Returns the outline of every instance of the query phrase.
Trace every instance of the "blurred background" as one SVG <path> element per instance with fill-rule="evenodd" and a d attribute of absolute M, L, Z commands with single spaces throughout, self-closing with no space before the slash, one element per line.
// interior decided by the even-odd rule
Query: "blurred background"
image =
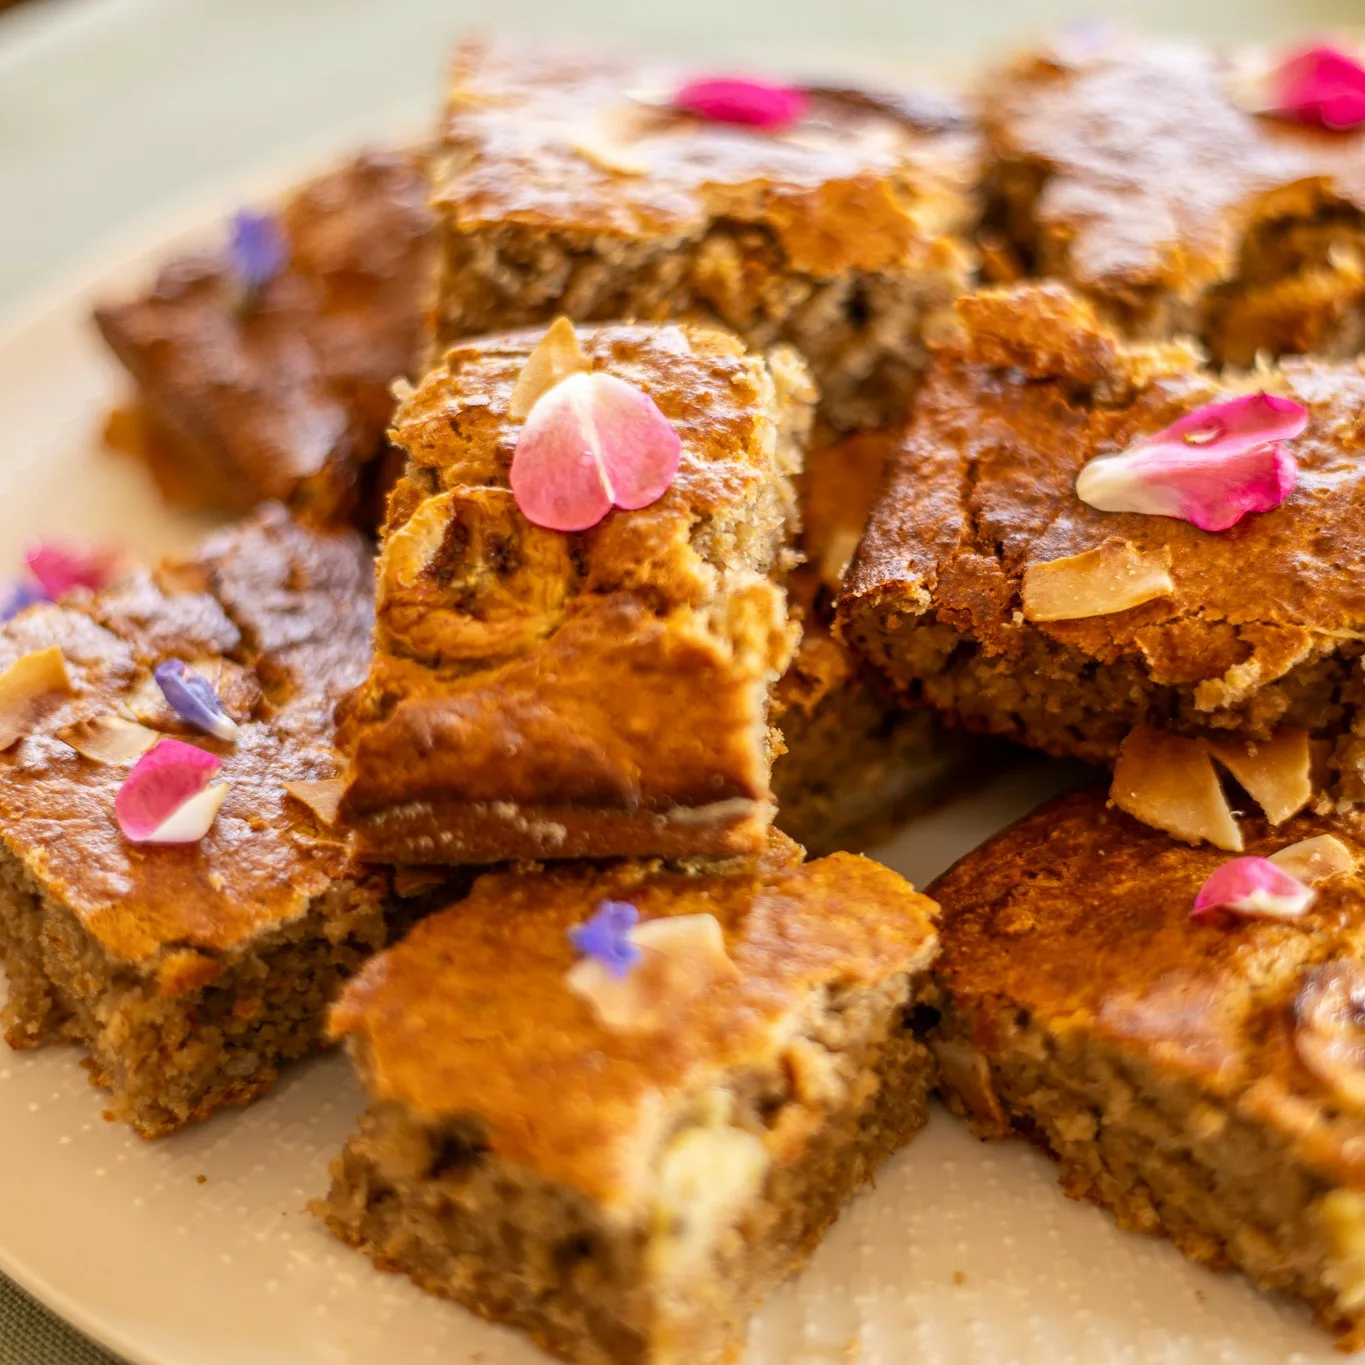
<path fill-rule="evenodd" d="M 812 73 L 853 66 L 888 74 L 911 70 L 950 73 L 980 54 L 1057 25 L 1080 20 L 1115 21 L 1223 38 L 1269 38 L 1365 21 L 1365 0 L 1136 0 L 1105 4 L 1073 0 L 556 0 L 41 0 L 0 0 L 0 316 L 86 262 L 98 261 L 212 190 L 255 189 L 269 168 L 283 173 L 346 143 L 420 125 L 434 106 L 444 51 L 455 34 L 472 27 L 567 35 Z"/>

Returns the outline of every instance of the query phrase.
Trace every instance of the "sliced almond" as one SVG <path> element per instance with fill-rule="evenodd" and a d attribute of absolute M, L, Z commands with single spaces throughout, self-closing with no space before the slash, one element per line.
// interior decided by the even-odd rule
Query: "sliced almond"
<path fill-rule="evenodd" d="M 1128 541 L 1113 536 L 1091 551 L 1029 566 L 1024 572 L 1021 591 L 1024 618 L 1040 622 L 1082 619 L 1121 612 L 1171 594 L 1175 589 L 1170 573 L 1170 552 L 1165 546 L 1159 551 L 1143 551 Z"/>
<path fill-rule="evenodd" d="M 1329 833 L 1305 839 L 1289 845 L 1270 856 L 1270 860 L 1306 885 L 1314 886 L 1331 878 L 1354 870 L 1357 861 L 1355 856 L 1341 840 Z"/>
<path fill-rule="evenodd" d="M 1271 825 L 1277 825 L 1305 808 L 1312 798 L 1311 759 L 1308 731 L 1299 729 L 1283 729 L 1267 740 L 1210 740 L 1205 742 L 1212 756 L 1225 767 L 1262 809 Z"/>
<path fill-rule="evenodd" d="M 133 763 L 162 737 L 159 732 L 117 715 L 101 715 L 69 726 L 57 732 L 55 737 L 79 754 L 97 763 L 119 766 Z"/>
<path fill-rule="evenodd" d="M 0 750 L 7 750 L 28 732 L 41 712 L 43 703 L 48 697 L 71 692 L 71 682 L 61 649 L 56 645 L 21 656 L 0 675 Z"/>
<path fill-rule="evenodd" d="M 341 798 L 346 784 L 343 779 L 286 782 L 283 789 L 311 810 L 323 825 L 332 827 L 336 822 Z"/>
<path fill-rule="evenodd" d="M 1142 822 L 1192 844 L 1206 841 L 1227 851 L 1242 852 L 1243 840 L 1220 784 L 1211 757 L 1201 741 L 1179 737 L 1145 726 L 1138 726 L 1125 738 L 1117 758 L 1110 795 L 1115 805 Z"/>
<path fill-rule="evenodd" d="M 515 384 L 509 405 L 509 413 L 512 418 L 522 420 L 528 415 L 536 402 L 544 393 L 573 374 L 590 370 L 591 362 L 583 350 L 572 322 L 564 315 L 557 317 L 531 353 Z"/>

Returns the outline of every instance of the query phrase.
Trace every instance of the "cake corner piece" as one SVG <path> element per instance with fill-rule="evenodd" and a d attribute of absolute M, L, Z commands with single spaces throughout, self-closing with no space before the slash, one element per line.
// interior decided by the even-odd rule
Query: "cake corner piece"
<path fill-rule="evenodd" d="M 845 1203 L 924 1122 L 933 1063 L 913 1024 L 936 947 L 933 904 L 884 867 L 846 853 L 808 864 L 777 837 L 761 867 L 730 877 L 672 872 L 649 862 L 484 875 L 464 904 L 430 918 L 360 975 L 333 1011 L 333 1031 L 347 1038 L 371 1102 L 333 1171 L 332 1193 L 315 1208 L 339 1237 L 428 1290 L 526 1332 L 548 1351 L 583 1365 L 708 1365 L 735 1358 L 758 1300 L 807 1256 Z M 605 909 L 635 911 L 641 958 L 620 981 L 577 956 L 568 932 L 600 922 Z"/>

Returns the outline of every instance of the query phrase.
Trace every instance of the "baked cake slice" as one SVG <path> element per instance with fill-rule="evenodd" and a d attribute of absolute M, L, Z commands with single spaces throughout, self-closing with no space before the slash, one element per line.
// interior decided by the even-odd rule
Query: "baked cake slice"
<path fill-rule="evenodd" d="M 1064 41 L 1028 54 L 981 80 L 981 116 L 988 147 L 993 204 L 986 242 L 997 269 L 1057 276 L 1084 292 L 1106 317 L 1138 339 L 1197 334 L 1218 362 L 1249 366 L 1258 354 L 1313 353 L 1351 359 L 1365 346 L 1365 128 L 1329 128 L 1276 115 L 1287 63 L 1313 61 L 1312 51 L 1217 50 L 1186 42 L 1115 37 L 1082 44 Z"/>
<path fill-rule="evenodd" d="M 726 326 L 759 351 L 785 341 L 805 355 L 820 388 L 824 415 L 843 429 L 899 422 L 922 358 L 924 323 L 968 285 L 973 259 L 965 240 L 976 220 L 979 140 L 964 107 L 947 97 L 828 89 L 777 92 L 784 107 L 767 126 L 719 121 L 672 107 L 697 73 L 620 57 L 534 50 L 515 43 L 471 41 L 458 48 L 451 71 L 444 136 L 431 171 L 441 256 L 436 321 L 438 342 L 547 321 L 562 312 L 579 321 L 696 319 Z"/>
<path fill-rule="evenodd" d="M 427 920 L 352 983 L 333 1013 L 333 1031 L 348 1040 L 370 1103 L 333 1172 L 331 1195 L 318 1208 L 338 1236 L 427 1289 L 528 1333 L 549 1352 L 586 1365 L 699 1365 L 736 1359 L 758 1300 L 805 1259 L 845 1204 L 923 1123 L 932 1062 L 910 1024 L 936 948 L 932 904 L 884 866 L 845 853 L 803 866 L 792 846 L 776 841 L 764 865 L 741 876 L 683 875 L 640 863 L 484 875 L 467 901 Z"/>
<path fill-rule="evenodd" d="M 359 535 L 309 533 L 269 507 L 259 517 L 211 538 L 195 556 L 136 573 L 98 594 L 31 608 L 0 629 L 0 683 L 8 744 L 0 756 L 0 941 L 10 988 L 3 1022 L 12 1047 L 71 1042 L 86 1052 L 92 1080 L 110 1090 L 109 1113 L 150 1138 L 257 1095 L 272 1085 L 281 1063 L 318 1045 L 323 1014 L 342 980 L 386 940 L 387 879 L 352 863 L 344 839 L 327 823 L 326 792 L 337 787 L 330 711 L 340 696 L 363 678 L 369 654 L 371 559 Z M 227 796 L 202 839 L 184 844 L 135 843 L 123 833 L 116 804 L 142 749 L 169 737 L 219 759 Z M 201 732 L 168 706 L 152 670 L 177 659 L 211 683 L 236 732 L 230 741 Z M 51 674 L 49 687 L 15 690 L 40 665 Z"/>
<path fill-rule="evenodd" d="M 1248 375 L 1207 371 L 1187 345 L 1126 343 L 1060 284 L 1036 284 L 967 296 L 957 307 L 964 334 L 938 353 L 843 590 L 837 629 L 909 701 L 930 704 L 967 725 L 1059 755 L 1112 763 L 1131 736 L 1168 731 L 1212 742 L 1294 742 L 1302 768 L 1321 759 L 1318 784 L 1339 801 L 1365 798 L 1365 543 L 1358 533 L 1365 507 L 1360 449 L 1365 373 L 1360 364 L 1291 359 Z M 1125 480 L 1123 505 L 1147 510 L 1099 510 L 1115 501 L 1086 481 L 1116 471 Z M 1268 491 L 1272 507 L 1256 512 L 1236 499 Z M 1264 421 L 1267 433 L 1242 442 L 1237 423 Z M 1200 487 L 1181 486 L 1176 475 L 1202 467 Z"/>
<path fill-rule="evenodd" d="M 99 307 L 94 314 L 101 333 L 134 381 L 135 407 L 121 415 L 115 437 L 148 465 L 162 491 L 172 502 L 242 512 L 265 500 L 280 499 L 317 521 L 353 518 L 372 529 L 382 514 L 382 496 L 394 474 L 384 434 L 393 409 L 391 381 L 416 371 L 435 257 L 424 156 L 414 151 L 369 151 L 304 185 L 274 214 L 247 221 L 245 238 L 224 249 L 199 251 L 167 263 L 142 297 Z"/>
<path fill-rule="evenodd" d="M 1348 1350 L 1365 1344 L 1365 1034 L 1365 829 L 1359 816 L 1298 817 L 1278 827 L 1248 821 L 1245 857 L 1181 845 L 1107 804 L 1102 791 L 1087 791 L 1051 802 L 963 859 L 928 890 L 942 903 L 941 1021 L 932 1035 L 948 1101 L 984 1137 L 1022 1136 L 1059 1160 L 1064 1191 L 1106 1207 L 1125 1229 L 1168 1235 L 1194 1261 L 1243 1270 L 1258 1286 L 1299 1296 Z"/>
<path fill-rule="evenodd" d="M 561 322 L 553 328 L 489 337 L 454 346 L 401 405 L 391 434 L 410 462 L 390 502 L 378 568 L 377 646 L 371 676 L 349 704 L 341 734 L 351 761 L 342 812 L 366 858 L 421 863 L 485 863 L 507 859 L 629 856 L 722 857 L 760 852 L 771 817 L 769 697 L 794 648 L 782 585 L 796 524 L 795 476 L 800 472 L 813 395 L 805 369 L 789 351 L 755 357 L 726 333 L 682 326 L 607 326 L 578 333 Z M 584 531 L 559 531 L 531 521 L 521 504 L 560 479 L 535 476 L 514 492 L 513 458 L 533 424 L 523 397 L 558 338 L 582 369 L 567 383 L 582 398 L 609 391 L 653 412 L 650 429 L 673 443 L 677 469 L 661 496 L 635 510 L 607 510 Z M 614 458 L 632 459 L 640 441 L 621 438 Z M 553 386 L 535 401 L 560 403 Z"/>
<path fill-rule="evenodd" d="M 874 670 L 861 662 L 831 631 L 834 608 L 846 568 L 862 534 L 890 452 L 901 433 L 885 430 L 849 436 L 809 452 L 800 482 L 803 562 L 792 574 L 787 586 L 793 612 L 800 615 L 802 635 L 796 654 L 775 690 L 774 710 L 784 746 L 773 766 L 772 784 L 777 804 L 776 825 L 814 855 L 870 844 L 927 797 L 946 766 L 951 750 L 930 711 L 903 709 Z"/>

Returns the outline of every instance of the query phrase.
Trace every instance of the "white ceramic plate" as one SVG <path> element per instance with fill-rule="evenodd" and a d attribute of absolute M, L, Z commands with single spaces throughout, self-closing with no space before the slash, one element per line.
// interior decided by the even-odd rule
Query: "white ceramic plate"
<path fill-rule="evenodd" d="M 535 1365 L 544 1358 L 513 1333 L 488 1327 L 453 1305 L 428 1298 L 339 1245 L 303 1209 L 326 1186 L 326 1166 L 354 1122 L 361 1098 L 344 1060 L 335 1055 L 295 1069 L 268 1100 L 157 1144 L 145 1143 L 101 1119 L 102 1102 L 69 1049 L 11 1055 L 0 1049 L 0 1268 L 98 1340 L 145 1365 L 385 1365 L 427 1361 Z M 908 1361 L 1046 1365 L 1263 1363 L 1338 1359 L 1299 1309 L 1259 1298 L 1239 1280 L 1188 1266 L 1168 1245 L 1118 1232 L 1102 1213 L 1063 1198 L 1049 1163 L 1020 1144 L 982 1145 L 940 1110 L 927 1130 L 847 1212 L 801 1276 L 772 1297 L 753 1330 L 750 1365 L 898 1365 Z M 119 382 L 87 322 L 91 300 L 126 290 L 167 246 L 59 297 L 0 342 L 0 577 L 32 532 L 113 538 L 147 556 L 191 541 L 203 524 L 165 512 L 138 470 L 103 450 L 97 433 Z M 1007 772 L 980 772 L 977 786 L 904 830 L 883 856 L 921 885 L 961 854 L 1071 778 L 1066 768 L 1025 759 Z"/>

